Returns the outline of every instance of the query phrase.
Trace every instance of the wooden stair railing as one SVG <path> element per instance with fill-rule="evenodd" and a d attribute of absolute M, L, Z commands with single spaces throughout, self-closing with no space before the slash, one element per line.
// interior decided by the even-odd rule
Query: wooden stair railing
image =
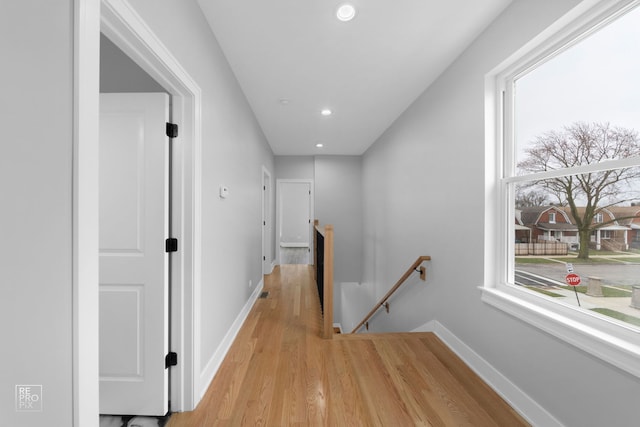
<path fill-rule="evenodd" d="M 356 333 L 362 326 L 367 325 L 369 320 L 381 307 L 385 307 L 387 314 L 389 311 L 389 305 L 388 301 L 390 298 L 397 290 L 408 278 L 413 272 L 419 272 L 421 280 L 426 280 L 426 268 L 420 265 L 425 261 L 431 260 L 431 256 L 420 256 L 411 266 L 389 291 L 371 310 L 365 317 L 350 333 Z"/>
<path fill-rule="evenodd" d="M 326 225 L 323 227 L 319 225 L 319 220 L 315 219 L 314 224 L 314 263 L 315 277 L 319 295 L 323 317 L 323 327 L 322 336 L 326 339 L 333 339 L 333 286 L 334 264 L 333 235 L 334 231 L 332 225 Z"/>

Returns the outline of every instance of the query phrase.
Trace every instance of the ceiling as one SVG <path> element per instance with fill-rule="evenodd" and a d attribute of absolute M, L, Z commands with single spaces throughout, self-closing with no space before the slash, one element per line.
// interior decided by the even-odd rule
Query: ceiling
<path fill-rule="evenodd" d="M 439 76 L 512 0 L 197 0 L 201 7 L 251 106 L 273 150 L 275 155 L 361 155 L 433 81 Z M 355 19 L 342 23 L 336 17 L 337 8 L 346 1 L 356 7 Z M 324 107 L 333 110 L 330 116 L 320 115 Z"/>

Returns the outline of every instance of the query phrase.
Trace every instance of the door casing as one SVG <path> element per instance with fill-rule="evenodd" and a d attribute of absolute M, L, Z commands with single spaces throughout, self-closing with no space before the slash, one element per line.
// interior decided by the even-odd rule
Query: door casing
<path fill-rule="evenodd" d="M 263 259 L 262 263 L 263 267 L 263 275 L 270 274 L 273 267 L 272 263 L 273 259 L 273 254 L 272 250 L 273 246 L 272 240 L 273 236 L 271 200 L 273 192 L 272 187 L 271 174 L 264 165 L 262 168 L 263 175 L 262 210 L 262 219 L 263 223 L 262 230 L 262 253 Z"/>
<path fill-rule="evenodd" d="M 185 411 L 194 409 L 202 386 L 196 373 L 200 371 L 200 335 L 198 306 L 194 302 L 199 298 L 200 290 L 201 240 L 201 113 L 202 95 L 199 87 L 144 22 L 126 0 L 89 0 L 75 3 L 74 36 L 74 101 L 73 230 L 74 275 L 73 280 L 73 413 L 74 425 L 94 425 L 98 412 L 98 341 L 97 336 L 98 316 L 98 241 L 97 237 L 98 217 L 97 141 L 99 123 L 98 118 L 99 34 L 103 33 L 170 93 L 173 101 L 173 121 L 180 124 L 179 148 L 174 151 L 173 213 L 172 224 L 174 235 L 180 242 L 178 255 L 172 258 L 172 350 L 178 352 L 178 366 L 171 371 L 172 392 L 170 397 L 173 411 Z"/>
<path fill-rule="evenodd" d="M 172 203 L 172 224 L 173 236 L 179 240 L 179 251 L 171 257 L 171 307 L 172 319 L 171 326 L 172 350 L 178 353 L 178 365 L 171 369 L 171 411 L 184 411 L 194 409 L 202 386 L 198 383 L 200 368 L 200 335 L 198 305 L 193 302 L 198 300 L 200 291 L 201 221 L 201 89 L 127 2 L 123 0 L 101 0 L 101 31 L 126 54 L 163 87 L 172 96 L 171 121 L 179 125 L 179 134 L 173 152 Z"/>
<path fill-rule="evenodd" d="M 98 342 L 98 180 L 97 174 L 99 122 L 99 80 L 100 66 L 99 51 L 101 31 L 158 82 L 164 86 L 173 97 L 175 111 L 173 121 L 181 123 L 181 149 L 176 155 L 176 175 L 179 179 L 174 181 L 175 214 L 173 222 L 176 233 L 182 242 L 180 255 L 176 257 L 172 275 L 175 285 L 172 331 L 179 360 L 178 368 L 173 370 L 171 377 L 174 385 L 171 397 L 173 409 L 177 411 L 194 409 L 202 386 L 196 373 L 200 371 L 200 335 L 198 306 L 194 304 L 200 293 L 201 243 L 200 239 L 201 221 L 201 113 L 202 97 L 200 88 L 162 44 L 126 0 L 88 0 L 74 2 L 74 57 L 73 190 L 72 238 L 73 258 L 72 304 L 73 352 L 73 426 L 95 425 L 99 411 Z"/>

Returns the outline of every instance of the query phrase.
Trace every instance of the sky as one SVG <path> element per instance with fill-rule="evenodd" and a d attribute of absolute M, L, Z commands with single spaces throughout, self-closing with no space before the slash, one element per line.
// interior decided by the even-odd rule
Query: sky
<path fill-rule="evenodd" d="M 633 10 L 517 80 L 516 85 L 516 140 L 518 161 L 522 160 L 523 150 L 537 136 L 552 130 L 558 130 L 577 121 L 609 123 L 613 126 L 626 127 L 640 131 L 640 6 Z"/>

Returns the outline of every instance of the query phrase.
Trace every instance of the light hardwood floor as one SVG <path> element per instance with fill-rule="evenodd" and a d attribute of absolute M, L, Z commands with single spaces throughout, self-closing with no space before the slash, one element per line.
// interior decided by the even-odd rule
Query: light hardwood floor
<path fill-rule="evenodd" d="M 166 427 L 239 426 L 496 426 L 504 427 L 529 425 L 482 381 L 433 334 L 425 333 L 336 335 L 333 340 L 322 340 L 321 335 L 321 317 L 317 292 L 310 267 L 305 265 L 287 265 L 276 268 L 272 274 L 265 277 L 265 291 L 269 291 L 269 297 L 257 301 L 204 397 L 195 411 L 174 414 Z"/>

